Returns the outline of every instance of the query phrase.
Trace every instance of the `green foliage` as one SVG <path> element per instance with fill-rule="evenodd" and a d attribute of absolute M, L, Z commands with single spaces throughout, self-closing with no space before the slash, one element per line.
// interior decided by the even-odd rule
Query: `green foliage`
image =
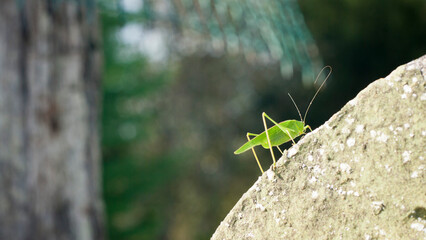
<path fill-rule="evenodd" d="M 317 53 L 315 43 L 305 23 L 297 1 L 281 1 L 271 0 L 265 1 L 249 0 L 245 1 L 237 0 L 220 1 L 200 0 L 184 0 L 180 1 L 173 1 L 173 9 L 169 15 L 175 16 L 175 25 L 188 31 L 194 31 L 205 34 L 212 42 L 221 42 L 225 50 L 233 52 L 238 49 L 248 55 L 255 54 L 259 57 L 268 57 L 280 63 L 282 73 L 286 76 L 293 76 L 293 67 L 300 68 L 304 78 L 310 81 L 322 65 L 320 57 Z"/>
<path fill-rule="evenodd" d="M 128 22 L 114 11 L 110 11 L 106 8 L 101 8 L 104 48 L 103 106 L 102 117 L 102 141 L 104 194 L 108 219 L 108 230 L 110 239 L 148 239 L 159 238 L 164 232 L 164 220 L 167 216 L 169 208 L 167 189 L 171 188 L 174 179 L 179 176 L 182 163 L 182 156 L 176 151 L 172 155 L 160 149 L 158 145 L 152 144 L 152 138 L 156 128 L 155 124 L 159 109 L 155 109 L 151 103 L 167 83 L 168 75 L 166 71 L 156 71 L 151 69 L 145 57 L 135 51 L 124 58 L 120 56 L 124 51 L 128 52 L 128 46 L 123 45 L 117 38 L 117 32 Z"/>

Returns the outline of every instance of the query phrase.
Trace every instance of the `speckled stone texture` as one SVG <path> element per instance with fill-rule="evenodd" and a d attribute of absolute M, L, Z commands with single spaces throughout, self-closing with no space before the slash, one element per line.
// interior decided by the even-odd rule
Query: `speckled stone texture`
<path fill-rule="evenodd" d="M 426 135 L 426 55 L 398 68 L 385 78 L 379 79 L 368 86 L 321 127 L 308 134 L 282 156 L 278 162 L 276 171 L 268 170 L 241 198 L 225 219 L 220 224 L 211 239 L 216 240 L 259 239 L 426 239 L 426 183 L 425 179 L 426 167 L 425 157 Z"/>

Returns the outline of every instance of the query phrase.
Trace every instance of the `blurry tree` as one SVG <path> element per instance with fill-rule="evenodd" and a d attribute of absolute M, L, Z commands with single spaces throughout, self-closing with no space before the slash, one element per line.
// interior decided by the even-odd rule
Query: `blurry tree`
<path fill-rule="evenodd" d="M 40 0 L 28 1 L 6 0 L 1 2 L 0 13 L 0 216 L 0 239 L 104 239 L 104 231 L 100 188 L 98 122 L 100 62 L 97 19 L 94 1 L 56 1 Z"/>

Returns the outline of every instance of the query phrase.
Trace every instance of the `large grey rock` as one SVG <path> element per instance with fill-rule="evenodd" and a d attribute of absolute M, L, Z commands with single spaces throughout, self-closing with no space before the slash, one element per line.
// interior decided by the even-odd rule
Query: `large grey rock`
<path fill-rule="evenodd" d="M 425 159 L 426 133 L 426 56 L 399 67 L 388 76 L 372 83 L 323 125 L 307 135 L 285 153 L 278 162 L 276 171 L 268 170 L 242 197 L 220 225 L 212 237 L 213 240 L 234 239 L 404 239 L 426 239 L 426 183 L 425 179 L 426 165 Z"/>

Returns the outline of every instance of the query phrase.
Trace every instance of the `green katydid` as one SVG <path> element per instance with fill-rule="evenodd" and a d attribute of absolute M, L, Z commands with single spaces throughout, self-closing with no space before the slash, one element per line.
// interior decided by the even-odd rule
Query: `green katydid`
<path fill-rule="evenodd" d="M 316 83 L 319 77 L 323 71 L 327 68 L 331 69 L 323 82 L 311 100 L 305 112 L 303 119 L 299 110 L 295 102 L 289 93 L 288 95 L 295 106 L 298 112 L 301 121 L 295 120 L 289 120 L 278 123 L 271 119 L 264 111 L 262 114 L 262 118 L 265 131 L 259 134 L 247 133 L 248 142 L 247 142 L 234 152 L 234 154 L 240 154 L 250 149 L 251 149 L 259 167 L 262 173 L 264 172 L 256 154 L 254 147 L 260 145 L 265 149 L 269 149 L 272 157 L 273 163 L 273 170 L 276 166 L 276 162 L 272 147 L 276 147 L 282 153 L 283 153 L 278 146 L 291 140 L 295 144 L 294 139 L 306 133 L 307 129 L 312 130 L 310 126 L 305 124 L 306 117 L 310 107 L 315 98 L 329 77 L 333 69 L 329 66 L 325 66 L 320 72 L 316 78 L 314 84 Z M 269 128 L 268 129 L 266 122 L 266 118 L 275 125 Z"/>

